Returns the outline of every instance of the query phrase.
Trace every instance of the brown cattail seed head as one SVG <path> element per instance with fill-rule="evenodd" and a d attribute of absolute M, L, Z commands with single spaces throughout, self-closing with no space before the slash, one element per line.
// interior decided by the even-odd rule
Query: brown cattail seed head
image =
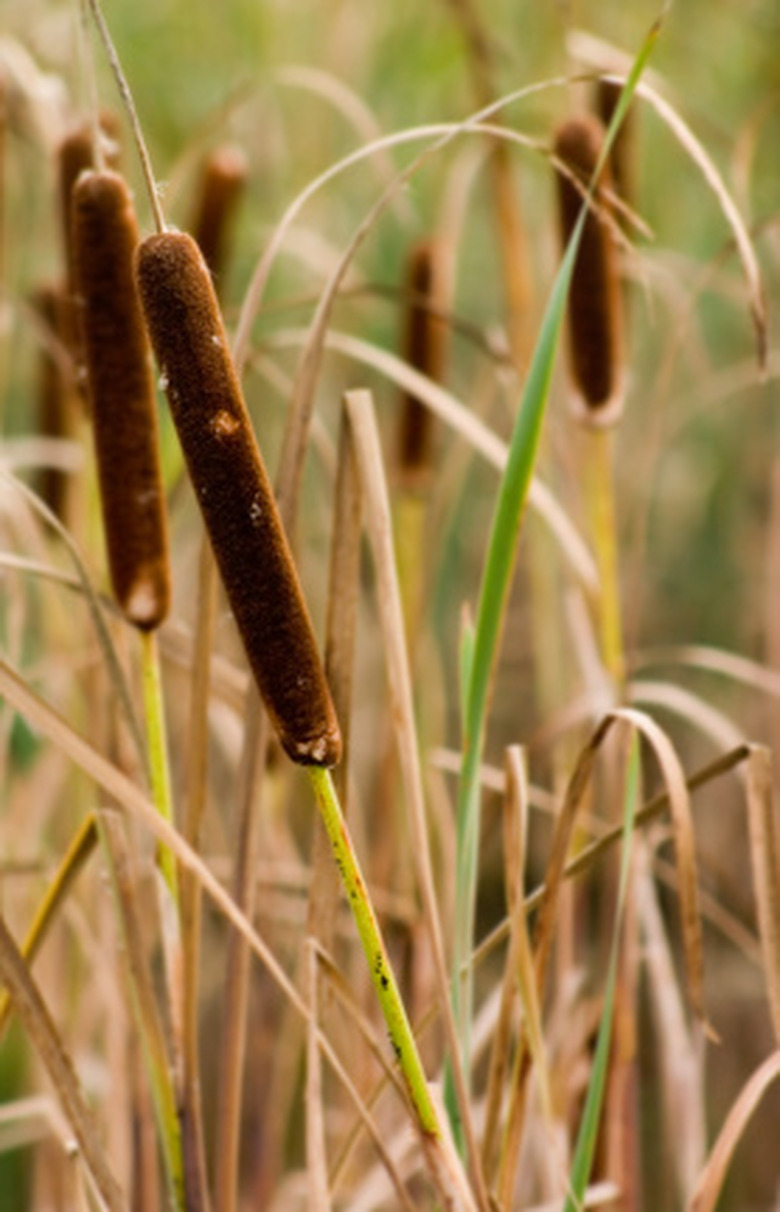
<path fill-rule="evenodd" d="M 200 248 L 219 293 L 228 258 L 230 235 L 238 204 L 247 182 L 248 170 L 246 158 L 240 149 L 229 145 L 214 149 L 204 165 L 200 187 L 200 194 L 192 228 L 193 235 Z"/>
<path fill-rule="evenodd" d="M 165 619 L 171 602 L 167 530 L 159 457 L 155 389 L 150 354 L 133 275 L 133 255 L 139 236 L 131 195 L 122 178 L 113 172 L 87 172 L 78 179 L 73 196 L 73 241 L 77 285 L 92 410 L 101 499 L 111 579 L 116 600 L 128 620 L 141 629 L 154 629 Z"/>
<path fill-rule="evenodd" d="M 94 140 L 95 130 L 92 123 L 82 120 L 70 126 L 60 143 L 57 155 L 58 189 L 68 292 L 64 319 L 63 337 L 72 355 L 80 389 L 84 392 L 84 362 L 83 335 L 80 330 L 75 300 L 77 294 L 75 260 L 72 242 L 72 208 L 74 187 L 81 174 L 96 167 Z M 99 133 L 104 141 L 105 160 L 109 167 L 115 168 L 118 158 L 117 123 L 113 114 L 106 112 L 100 115 Z"/>
<path fill-rule="evenodd" d="M 617 194 L 628 206 L 634 206 L 636 197 L 636 130 L 637 112 L 635 104 L 631 104 L 628 108 L 613 141 L 609 158 L 611 172 Z M 609 126 L 622 92 L 622 85 L 616 81 L 606 78 L 597 80 L 595 98 L 595 111 L 605 129 Z"/>
<path fill-rule="evenodd" d="M 166 233 L 146 238 L 139 247 L 136 266 L 141 301 L 185 458 L 233 613 L 258 686 L 287 754 L 297 763 L 334 766 L 341 755 L 341 736 L 308 614 L 272 490 L 254 436 L 230 353 L 210 275 L 195 240 L 183 233 Z"/>
<path fill-rule="evenodd" d="M 591 208 L 585 221 L 570 290 L 568 312 L 571 369 L 583 419 L 597 425 L 610 424 L 618 418 L 622 405 L 622 344 L 618 266 L 614 237 L 603 217 Z M 565 164 L 585 191 L 589 185 L 600 154 L 603 140 L 603 129 L 596 119 L 584 116 L 570 119 L 557 129 L 554 144 L 555 156 Z M 584 204 L 584 193 L 559 170 L 557 174 L 561 241 L 565 248 Z M 603 205 L 602 187 L 610 182 L 603 172 L 595 196 L 596 205 Z"/>
<path fill-rule="evenodd" d="M 446 348 L 446 324 L 439 313 L 442 306 L 442 250 L 434 240 L 420 241 L 411 249 L 406 266 L 405 291 L 406 299 L 403 340 L 405 358 L 409 365 L 435 382 L 441 382 L 444 372 Z M 402 401 L 399 436 L 399 467 L 402 480 L 409 488 L 420 485 L 430 472 L 433 449 L 432 416 L 429 408 L 412 393 L 405 392 Z"/>
<path fill-rule="evenodd" d="M 33 299 L 33 304 L 45 329 L 41 352 L 39 376 L 39 404 L 38 429 L 44 437 L 60 439 L 74 438 L 76 414 L 74 406 L 72 364 L 67 346 L 68 299 L 65 286 L 45 286 L 38 290 Z M 44 501 L 56 516 L 67 526 L 68 474 L 55 467 L 44 467 L 39 478 L 39 491 Z"/>

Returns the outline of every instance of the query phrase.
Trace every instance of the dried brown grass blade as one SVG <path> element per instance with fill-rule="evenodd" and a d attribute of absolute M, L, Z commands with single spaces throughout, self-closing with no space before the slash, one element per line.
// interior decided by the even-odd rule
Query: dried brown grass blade
<path fill-rule="evenodd" d="M 321 1058 L 316 1037 L 318 990 L 316 941 L 307 937 L 305 950 L 306 980 L 309 1004 L 312 1016 L 307 1030 L 306 1101 L 306 1150 L 308 1190 L 308 1206 L 315 1212 L 329 1212 L 331 1205 L 328 1183 L 327 1158 L 325 1134 L 325 1113 L 323 1099 Z"/>
<path fill-rule="evenodd" d="M 309 1010 L 301 996 L 270 949 L 206 865 L 175 829 L 162 818 L 146 795 L 129 779 L 72 729 L 62 717 L 46 703 L 0 658 L 0 694 L 39 732 L 55 745 L 166 847 L 185 868 L 193 873 L 215 906 L 243 937 L 281 991 L 307 1024 L 310 1019 Z M 363 1120 L 370 1138 L 400 1196 L 403 1184 L 373 1117 L 368 1112 L 361 1096 L 326 1037 L 317 1029 L 318 1044 Z"/>
<path fill-rule="evenodd" d="M 370 367 L 423 402 L 451 429 L 465 439 L 474 450 L 500 471 L 505 468 L 508 455 L 506 444 L 470 410 L 445 389 L 412 368 L 397 356 L 370 343 L 341 332 L 330 330 L 324 336 L 325 347 L 342 353 L 354 360 Z M 528 503 L 553 534 L 557 543 L 588 597 L 598 598 L 599 580 L 594 561 L 587 546 L 569 517 L 547 486 L 537 478 L 533 478 Z M 272 343 L 276 346 L 298 345 L 308 336 L 305 329 L 291 329 L 275 333 Z"/>
<path fill-rule="evenodd" d="M 62 1104 L 94 1184 L 109 1212 L 121 1212 L 129 1205 L 106 1159 L 98 1129 L 84 1095 L 72 1061 L 65 1048 L 44 1001 L 4 921 L 0 917 L 0 976 L 6 985 L 23 1026 L 42 1062 Z"/>
<path fill-rule="evenodd" d="M 764 1094 L 773 1081 L 780 1076 L 780 1050 L 769 1056 L 753 1074 L 742 1090 L 733 1106 L 719 1135 L 688 1207 L 688 1212 L 714 1212 L 719 1198 L 732 1156 Z"/>
<path fill-rule="evenodd" d="M 409 664 L 406 646 L 401 598 L 395 570 L 390 506 L 371 393 L 367 391 L 346 392 L 345 405 L 359 469 L 367 525 L 377 581 L 377 598 L 387 663 L 392 715 L 396 732 L 401 772 L 408 807 L 410 832 L 417 878 L 435 966 L 437 995 L 457 1091 L 472 1178 L 480 1208 L 488 1209 L 488 1199 L 465 1080 L 459 1060 L 460 1050 L 449 995 L 449 982 L 429 842 Z"/>
<path fill-rule="evenodd" d="M 772 785 L 772 760 L 770 751 L 765 746 L 751 746 L 746 775 L 746 791 L 751 858 L 764 972 L 775 1041 L 780 1047 L 780 855 L 777 832 L 777 814 Z"/>
<path fill-rule="evenodd" d="M 634 725 L 653 750 L 666 786 L 674 834 L 683 945 L 688 993 L 692 1009 L 697 1018 L 704 1020 L 703 993 L 703 961 L 701 927 L 693 829 L 689 794 L 683 770 L 674 748 L 666 735 L 654 720 L 644 713 L 633 709 L 623 709 L 615 714 Z"/>

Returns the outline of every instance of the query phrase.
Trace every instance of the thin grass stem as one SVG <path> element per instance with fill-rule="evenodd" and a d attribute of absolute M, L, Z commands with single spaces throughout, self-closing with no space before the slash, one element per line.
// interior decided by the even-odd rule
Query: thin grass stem
<path fill-rule="evenodd" d="M 380 929 L 329 771 L 325 768 L 312 766 L 307 768 L 326 832 L 328 836 L 367 960 L 371 977 L 387 1027 L 392 1047 L 401 1070 L 418 1124 L 424 1135 L 439 1138 L 442 1134 L 437 1112 L 430 1094 L 416 1043 L 387 953 Z"/>

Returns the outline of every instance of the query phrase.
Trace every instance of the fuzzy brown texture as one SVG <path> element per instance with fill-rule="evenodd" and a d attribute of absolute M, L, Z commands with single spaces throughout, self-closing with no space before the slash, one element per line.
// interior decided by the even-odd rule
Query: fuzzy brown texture
<path fill-rule="evenodd" d="M 591 209 L 585 222 L 569 295 L 568 318 L 572 377 L 590 419 L 598 421 L 612 420 L 619 409 L 622 373 L 622 344 L 618 263 L 614 238 L 603 218 Z M 576 176 L 584 188 L 588 186 L 596 166 L 603 142 L 603 129 L 595 118 L 583 116 L 570 119 L 557 129 L 554 144 L 555 154 Z M 566 247 L 584 203 L 583 195 L 569 178 L 557 172 L 561 244 Z M 606 170 L 598 183 L 600 188 L 609 183 Z M 600 189 L 596 195 L 597 203 L 601 201 Z"/>
<path fill-rule="evenodd" d="M 63 315 L 63 338 L 71 353 L 76 371 L 76 380 L 83 397 L 86 396 L 84 340 L 75 299 L 77 291 L 72 216 L 74 187 L 81 174 L 96 167 L 93 126 L 89 121 L 81 120 L 72 125 L 63 138 L 58 148 L 57 167 L 59 202 L 67 285 L 66 305 Z M 115 116 L 107 111 L 100 115 L 100 125 L 106 141 L 105 149 L 107 166 L 115 170 L 118 160 L 118 126 Z"/>
<path fill-rule="evenodd" d="M 636 107 L 632 104 L 628 108 L 613 142 L 609 158 L 612 176 L 616 190 L 621 199 L 631 206 L 635 205 L 636 191 L 636 128 L 637 114 Z M 608 79 L 602 79 L 597 82 L 595 97 L 595 110 L 605 129 L 609 126 L 622 91 L 620 84 Z"/>
<path fill-rule="evenodd" d="M 193 235 L 199 246 L 210 271 L 219 295 L 228 259 L 231 230 L 239 203 L 247 182 L 248 170 L 246 158 L 240 149 L 228 145 L 214 150 L 204 165 L 201 181 L 198 205 L 192 228 Z"/>
<path fill-rule="evenodd" d="M 121 177 L 113 172 L 89 172 L 80 176 L 73 193 L 73 240 L 77 287 L 84 338 L 102 508 L 112 586 L 119 606 L 128 620 L 140 629 L 154 629 L 166 618 L 170 603 L 170 579 L 166 511 L 160 466 L 155 388 L 150 353 L 134 280 L 133 255 L 139 238 L 131 194 Z"/>
<path fill-rule="evenodd" d="M 140 295 L 157 360 L 167 385 L 168 399 L 193 484 L 229 600 L 257 685 L 286 752 L 297 763 L 333 767 L 341 756 L 341 735 L 310 621 L 267 473 L 257 446 L 233 363 L 210 275 L 195 240 L 180 232 L 147 237 L 139 247 L 136 264 Z"/>
<path fill-rule="evenodd" d="M 435 382 L 440 383 L 444 373 L 446 346 L 446 325 L 436 311 L 441 309 L 441 253 L 435 242 L 428 239 L 413 246 L 407 260 L 405 286 L 407 301 L 405 306 L 403 343 L 405 359 L 411 367 Z M 430 472 L 433 455 L 433 419 L 430 409 L 412 393 L 407 392 L 403 395 L 399 429 L 399 467 L 402 480 L 410 487 L 424 481 Z"/>
<path fill-rule="evenodd" d="M 50 285 L 38 290 L 33 299 L 33 304 L 45 329 L 40 358 L 38 429 L 43 436 L 59 439 L 73 439 L 76 431 L 76 414 L 74 405 L 72 376 L 69 372 L 66 329 L 68 304 L 66 287 Z M 54 467 L 41 468 L 38 484 L 41 497 L 52 511 L 64 524 L 68 524 L 66 505 L 69 479 L 67 474 Z"/>

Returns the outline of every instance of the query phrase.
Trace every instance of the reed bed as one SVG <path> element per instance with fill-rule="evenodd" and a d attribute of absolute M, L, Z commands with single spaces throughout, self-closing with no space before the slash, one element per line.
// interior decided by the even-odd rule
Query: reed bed
<path fill-rule="evenodd" d="M 0 46 L 0 1208 L 203 1212 L 644 1208 L 754 1212 L 776 1207 L 780 1056 L 780 840 L 776 755 L 780 741 L 780 475 L 774 448 L 779 355 L 771 319 L 780 292 L 774 4 L 736 4 L 551 6 L 534 14 L 488 0 L 372 6 L 221 5 L 5 0 Z"/>

